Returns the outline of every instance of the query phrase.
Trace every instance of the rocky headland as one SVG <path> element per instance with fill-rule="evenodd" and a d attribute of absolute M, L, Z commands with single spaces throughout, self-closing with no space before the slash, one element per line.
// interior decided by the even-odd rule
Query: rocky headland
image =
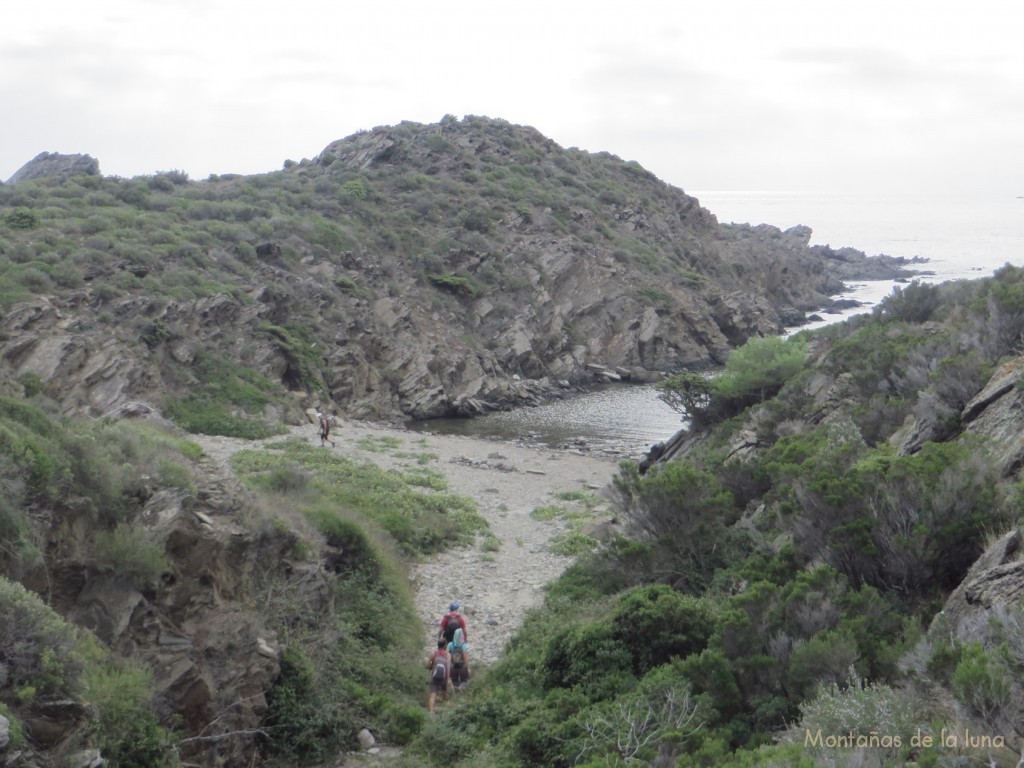
<path fill-rule="evenodd" d="M 848 280 L 913 275 L 908 265 L 846 249 L 809 245 L 811 229 L 722 224 L 695 198 L 616 156 L 562 148 L 532 129 L 482 117 L 378 128 L 331 143 L 319 156 L 258 177 L 222 176 L 196 183 L 179 171 L 131 180 L 102 178 L 94 158 L 42 153 L 0 188 L 10 245 L 28 252 L 40 238 L 62 243 L 72 262 L 58 275 L 34 266 L 9 289 L 20 298 L 0 312 L 0 382 L 32 377 L 65 413 L 102 416 L 127 401 L 185 397 L 201 383 L 203 362 L 213 357 L 250 371 L 278 389 L 256 416 L 273 423 L 316 404 L 339 408 L 354 418 L 385 419 L 461 416 L 526 405 L 596 380 L 653 380 L 667 372 L 714 367 L 750 336 L 778 333 L 828 305 Z M 36 212 L 48 197 L 90 196 L 104 205 L 78 216 Z"/>

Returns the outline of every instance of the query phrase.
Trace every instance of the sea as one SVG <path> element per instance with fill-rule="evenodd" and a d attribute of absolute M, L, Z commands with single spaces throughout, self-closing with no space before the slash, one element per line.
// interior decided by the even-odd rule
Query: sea
<path fill-rule="evenodd" d="M 812 229 L 811 244 L 856 248 L 869 256 L 885 255 L 926 260 L 910 267 L 923 272 L 916 279 L 928 283 L 987 277 L 1006 264 L 1024 267 L 1024 197 L 1005 196 L 921 195 L 717 191 L 689 192 L 722 223 L 771 224 L 784 230 L 800 224 Z M 681 416 L 659 399 L 652 385 L 607 385 L 585 394 L 540 405 L 468 419 L 444 419 L 410 424 L 410 429 L 482 436 L 499 440 L 524 440 L 548 446 L 592 451 L 623 459 L 640 459 L 653 445 L 669 438 L 683 426 Z M 823 319 L 801 328 L 821 327 L 869 311 L 903 282 L 865 281 L 848 285 L 848 291 L 835 298 L 850 298 L 861 304 L 843 312 L 821 315 Z"/>

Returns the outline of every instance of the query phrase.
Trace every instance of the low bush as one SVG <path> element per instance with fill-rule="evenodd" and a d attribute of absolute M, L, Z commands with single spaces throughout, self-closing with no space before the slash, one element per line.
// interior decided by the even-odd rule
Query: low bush
<path fill-rule="evenodd" d="M 67 623 L 37 597 L 17 584 L 0 577 L 0 650 L 0 710 L 12 722 L 12 742 L 16 746 L 26 739 L 18 719 L 31 715 L 35 704 L 41 701 L 78 701 L 90 708 L 90 717 L 71 738 L 100 748 L 105 759 L 113 765 L 135 768 L 169 768 L 176 765 L 172 734 L 160 725 L 147 706 L 152 695 L 149 673 L 142 668 L 114 658 L 95 638 Z"/>
<path fill-rule="evenodd" d="M 959 660 L 950 678 L 950 686 L 957 699 L 978 715 L 987 719 L 1006 709 L 1012 702 L 1013 681 L 1014 675 L 1009 663 L 1005 645 L 988 652 L 977 641 L 963 645 Z"/>
<path fill-rule="evenodd" d="M 436 287 L 460 296 L 472 297 L 477 293 L 477 289 L 468 277 L 447 273 L 442 274 L 433 274 L 429 275 L 429 279 Z"/>
<path fill-rule="evenodd" d="M 224 404 L 206 401 L 196 398 L 175 399 L 169 398 L 164 401 L 164 409 L 167 415 L 173 422 L 186 431 L 194 434 L 217 435 L 253 440 L 269 437 L 280 433 L 279 429 L 266 425 L 263 420 L 232 414 Z"/>
<path fill-rule="evenodd" d="M 122 660 L 106 658 L 92 640 L 85 645 L 92 660 L 83 676 L 84 695 L 97 713 L 88 730 L 106 760 L 112 765 L 128 768 L 173 768 L 178 762 L 174 748 L 177 736 L 161 725 L 153 711 L 148 708 L 152 695 L 150 671 Z"/>
<path fill-rule="evenodd" d="M 889 760 L 897 758 L 909 744 L 914 733 L 927 725 L 915 721 L 914 705 L 907 695 L 887 685 L 867 682 L 850 666 L 843 680 L 820 684 L 816 695 L 801 706 L 799 726 L 789 737 L 821 754 L 837 755 L 843 752 L 872 753 Z M 845 737 L 865 737 L 865 746 L 839 749 L 823 746 L 826 738 Z M 869 739 L 872 735 L 878 740 L 876 745 Z"/>
<path fill-rule="evenodd" d="M 100 531 L 95 534 L 92 550 L 96 566 L 99 570 L 130 579 L 138 589 L 156 582 L 169 565 L 167 558 L 162 549 L 149 541 L 146 530 L 140 526 L 126 523 L 121 523 L 111 531 Z"/>

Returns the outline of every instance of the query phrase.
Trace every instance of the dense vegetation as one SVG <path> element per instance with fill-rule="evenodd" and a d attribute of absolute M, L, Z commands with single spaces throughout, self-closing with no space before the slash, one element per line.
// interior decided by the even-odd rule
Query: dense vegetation
<path fill-rule="evenodd" d="M 665 384 L 665 396 L 694 416 L 696 439 L 685 453 L 641 473 L 635 464 L 624 464 L 616 483 L 619 509 L 630 535 L 610 547 L 584 557 L 550 588 L 544 608 L 536 612 L 468 701 L 428 723 L 417 742 L 419 758 L 437 766 L 689 766 L 932 765 L 1016 764 L 1018 738 L 1011 727 L 1024 674 L 1023 646 L 1015 637 L 1024 620 L 1020 605 L 993 616 L 989 640 L 965 643 L 943 634 L 940 621 L 926 634 L 947 596 L 991 539 L 1021 522 L 1021 487 L 1000 475 L 983 441 L 964 434 L 958 416 L 1001 361 L 1017 355 L 1024 324 L 1024 271 L 1007 266 L 991 280 L 934 287 L 911 283 L 868 316 L 791 339 L 760 339 L 737 351 L 720 377 L 679 376 Z M 909 451 L 897 451 L 907 415 L 932 425 L 929 438 Z M 843 398 L 827 405 L 813 394 L 823 376 L 842 385 Z M 961 740 L 966 729 L 1003 739 L 974 749 Z M 943 731 L 962 735 L 957 750 L 938 742 Z"/>

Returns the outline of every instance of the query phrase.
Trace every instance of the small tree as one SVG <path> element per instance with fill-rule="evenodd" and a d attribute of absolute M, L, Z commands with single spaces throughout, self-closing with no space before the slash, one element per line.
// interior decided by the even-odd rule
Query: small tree
<path fill-rule="evenodd" d="M 713 380 L 712 392 L 714 396 L 748 404 L 764 401 L 778 392 L 784 384 L 802 369 L 806 358 L 806 347 L 803 339 L 783 339 L 779 337 L 757 337 L 750 340 L 732 353 L 726 363 L 723 373 Z"/>
<path fill-rule="evenodd" d="M 803 339 L 783 339 L 779 337 L 761 337 L 748 340 L 746 344 L 732 352 L 723 370 L 714 376 L 686 372 L 667 378 L 658 384 L 659 397 L 675 410 L 699 424 L 713 423 L 731 416 L 756 403 L 763 402 L 778 393 L 781 388 L 802 369 L 806 358 L 806 347 Z"/>

